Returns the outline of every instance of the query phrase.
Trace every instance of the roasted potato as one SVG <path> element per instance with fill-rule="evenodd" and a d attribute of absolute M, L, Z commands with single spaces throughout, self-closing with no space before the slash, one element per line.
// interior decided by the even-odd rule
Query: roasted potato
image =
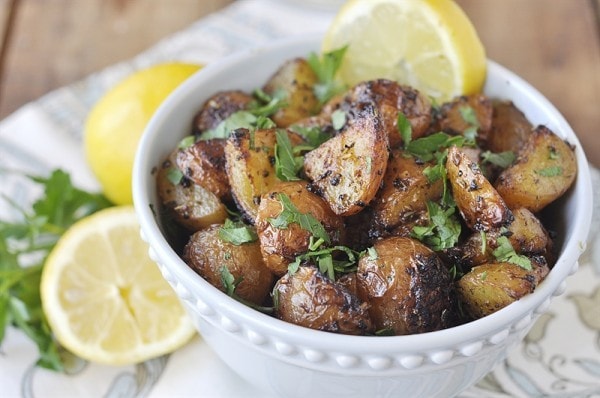
<path fill-rule="evenodd" d="M 231 90 L 217 93 L 208 99 L 203 105 L 194 118 L 192 132 L 197 135 L 205 131 L 213 129 L 217 127 L 222 122 L 234 113 L 246 109 L 250 104 L 254 102 L 254 98 L 251 95 L 239 90 Z"/>
<path fill-rule="evenodd" d="M 274 226 L 270 220 L 275 219 L 285 210 L 279 195 L 285 195 L 300 214 L 310 214 L 323 225 L 332 245 L 340 244 L 344 225 L 342 218 L 332 212 L 324 199 L 306 189 L 307 181 L 295 181 L 278 184 L 274 189 L 262 197 L 258 210 L 256 221 L 256 227 L 260 242 L 261 250 L 266 266 L 276 275 L 281 276 L 287 272 L 289 263 L 293 262 L 296 256 L 307 251 L 312 233 L 302 227 L 296 222 L 289 224 L 284 228 Z"/>
<path fill-rule="evenodd" d="M 452 193 L 457 206 L 465 222 L 470 229 L 478 231 L 488 231 L 509 224 L 512 220 L 512 214 L 501 196 L 484 176 L 477 164 L 471 161 L 457 146 L 449 147 L 446 165 L 448 179 L 452 188 Z"/>
<path fill-rule="evenodd" d="M 373 103 L 382 121 L 383 127 L 388 136 L 390 147 L 394 148 L 402 144 L 402 138 L 397 125 L 398 114 L 402 113 L 410 123 L 412 131 L 412 138 L 419 138 L 426 133 L 432 120 L 431 104 L 428 98 L 412 87 L 401 85 L 394 81 L 386 79 L 378 79 L 357 84 L 349 90 L 341 99 L 337 99 L 338 103 L 334 103 L 336 108 L 345 112 L 349 120 L 361 114 L 356 112 L 365 103 Z"/>
<path fill-rule="evenodd" d="M 424 173 L 425 168 L 431 165 L 408 155 L 403 150 L 397 149 L 391 152 L 386 171 L 383 179 L 382 186 L 373 202 L 372 202 L 374 222 L 386 230 L 392 229 L 412 219 L 416 213 L 427 211 L 427 201 L 436 201 L 441 198 L 444 186 L 442 178 L 432 183 Z"/>
<path fill-rule="evenodd" d="M 193 232 L 215 223 L 221 223 L 228 217 L 226 208 L 217 195 L 200 185 L 196 184 L 186 176 L 177 166 L 177 155 L 179 150 L 175 149 L 168 158 L 161 163 L 156 176 L 157 180 L 157 189 L 161 204 L 167 216 L 172 218 L 179 224 L 189 231 Z"/>
<path fill-rule="evenodd" d="M 516 301 L 528 294 L 532 293 L 550 271 L 543 257 L 534 257 L 532 261 L 532 270 L 527 270 L 518 265 L 507 262 L 500 262 L 488 263 L 477 266 L 457 281 L 457 295 L 463 309 L 474 319 L 477 319 L 495 312 Z"/>
<path fill-rule="evenodd" d="M 470 128 L 476 127 L 478 138 L 484 141 L 489 133 L 492 123 L 493 108 L 491 100 L 482 94 L 473 94 L 466 96 L 460 96 L 442 105 L 439 112 L 436 116 L 436 126 L 435 130 L 443 131 L 452 135 L 462 135 Z"/>
<path fill-rule="evenodd" d="M 444 251 L 444 255 L 448 263 L 458 265 L 464 270 L 468 270 L 474 266 L 496 261 L 493 253 L 499 246 L 497 241 L 500 236 L 506 236 L 516 253 L 530 256 L 539 255 L 546 257 L 548 265 L 552 265 L 552 240 L 541 222 L 535 215 L 525 208 L 512 210 L 513 220 L 506 228 L 497 228 L 482 234 L 478 232 L 473 233 L 460 244 Z"/>
<path fill-rule="evenodd" d="M 223 291 L 227 290 L 223 280 L 224 266 L 233 277 L 234 281 L 240 281 L 235 288 L 235 293 L 238 297 L 258 305 L 263 304 L 270 292 L 273 281 L 273 276 L 263 262 L 258 241 L 236 245 L 223 240 L 219 237 L 220 224 L 215 224 L 193 234 L 184 249 L 183 256 L 184 261 L 197 273 L 215 287 Z"/>
<path fill-rule="evenodd" d="M 391 237 L 375 242 L 374 247 L 377 256 L 366 255 L 360 258 L 357 273 L 357 285 L 360 298 L 370 305 L 369 312 L 376 330 L 386 329 L 397 335 L 402 335 L 426 332 L 442 329 L 452 326 L 454 321 L 455 303 L 452 278 L 448 270 L 434 252 L 416 240 L 403 237 Z"/>
<path fill-rule="evenodd" d="M 286 127 L 297 121 L 316 114 L 319 110 L 320 106 L 319 101 L 315 95 L 313 89 L 318 80 L 316 75 L 306 60 L 301 57 L 286 61 L 264 85 L 263 90 L 270 95 L 274 95 L 279 91 L 283 91 L 285 94 L 286 105 L 278 110 L 271 117 L 274 122 L 280 127 Z"/>
<path fill-rule="evenodd" d="M 493 104 L 493 111 L 491 128 L 489 133 L 485 138 L 484 147 L 492 152 L 496 153 L 510 151 L 517 153 L 527 140 L 533 129 L 532 125 L 518 108 L 510 101 L 495 101 Z"/>
<path fill-rule="evenodd" d="M 349 123 L 342 132 L 327 141 L 305 155 L 304 166 L 305 173 L 336 214 L 344 216 L 348 216 L 359 212 L 374 198 L 383 178 L 387 165 L 389 155 L 387 135 L 375 110 L 372 106 L 367 104 L 360 111 L 362 116 Z"/>
<path fill-rule="evenodd" d="M 531 211 L 536 213 L 561 196 L 567 191 L 574 181 L 577 173 L 577 165 L 573 147 L 564 141 L 545 126 L 537 126 L 529 137 L 525 145 L 519 153 L 515 164 L 503 171 L 495 182 L 495 188 L 510 208 L 524 207 Z"/>
<path fill-rule="evenodd" d="M 180 149 L 177 153 L 176 159 L 177 167 L 182 171 L 185 176 L 196 184 L 201 186 L 213 193 L 221 199 L 228 202 L 231 198 L 229 181 L 225 169 L 225 162 L 224 149 L 225 141 L 221 139 L 211 139 L 209 140 L 201 140 L 189 147 Z"/>
<path fill-rule="evenodd" d="M 343 286 L 331 280 L 319 272 L 314 266 L 302 266 L 294 273 L 285 275 L 277 281 L 274 290 L 275 313 L 278 318 L 291 323 L 310 328 L 330 332 L 357 335 L 364 335 L 373 331 L 372 323 L 369 317 L 367 304 L 361 302 Z"/>
<path fill-rule="evenodd" d="M 247 129 L 240 128 L 234 131 L 226 141 L 225 149 L 226 171 L 234 200 L 248 221 L 254 224 L 262 195 L 268 192 L 281 181 L 276 177 L 275 166 L 275 159 L 276 129 L 270 129 L 258 130 L 252 133 Z M 288 136 L 294 146 L 302 142 L 302 137 L 290 132 Z"/>

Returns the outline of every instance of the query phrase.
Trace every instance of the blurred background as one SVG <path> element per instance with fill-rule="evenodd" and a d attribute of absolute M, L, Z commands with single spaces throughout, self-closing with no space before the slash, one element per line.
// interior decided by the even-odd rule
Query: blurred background
<path fill-rule="evenodd" d="M 23 105 L 54 89 L 77 81 L 108 66 L 132 57 L 164 38 L 188 26 L 197 20 L 234 2 L 234 0 L 0 0 L 0 121 Z M 600 0 L 456 0 L 473 22 L 486 48 L 488 57 L 507 67 L 526 79 L 553 102 L 571 124 L 581 140 L 588 157 L 596 166 L 600 166 L 600 110 Z M 310 0 L 290 0 L 297 7 L 317 7 L 329 12 L 324 1 Z M 342 0 L 330 0 L 337 6 Z"/>

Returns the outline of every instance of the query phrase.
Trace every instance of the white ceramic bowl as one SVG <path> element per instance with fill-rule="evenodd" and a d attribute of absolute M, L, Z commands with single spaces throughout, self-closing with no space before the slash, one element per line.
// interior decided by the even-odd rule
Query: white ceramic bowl
<path fill-rule="evenodd" d="M 232 56 L 210 65 L 190 78 L 167 99 L 151 121 L 140 143 L 134 168 L 133 185 L 134 202 L 141 226 L 142 236 L 150 245 L 150 255 L 157 263 L 164 277 L 174 288 L 204 339 L 228 365 L 247 380 L 282 397 L 360 397 L 393 396 L 422 397 L 453 396 L 472 385 L 506 357 L 508 349 L 519 344 L 539 314 L 547 308 L 552 297 L 563 293 L 567 276 L 576 271 L 578 258 L 584 249 L 590 222 L 592 195 L 588 165 L 579 141 L 563 117 L 540 93 L 514 74 L 493 62 L 489 62 L 485 93 L 492 97 L 512 100 L 534 124 L 545 124 L 576 147 L 579 168 L 576 183 L 563 200 L 561 210 L 554 215 L 553 224 L 561 229 L 559 242 L 560 256 L 552 271 L 534 293 L 485 318 L 450 329 L 417 335 L 386 337 L 349 336 L 317 331 L 286 323 L 253 310 L 229 297 L 202 279 L 181 260 L 166 241 L 153 211 L 158 205 L 153 170 L 190 130 L 192 117 L 208 97 L 219 90 L 234 89 L 252 90 L 262 85 L 283 61 L 296 56 L 305 56 L 319 47 L 319 37 L 281 41 Z M 194 377 L 191 367 L 190 373 L 183 377 Z"/>

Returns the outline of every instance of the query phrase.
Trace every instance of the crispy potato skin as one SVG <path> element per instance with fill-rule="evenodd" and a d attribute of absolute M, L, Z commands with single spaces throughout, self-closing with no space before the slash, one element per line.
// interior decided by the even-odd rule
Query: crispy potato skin
<path fill-rule="evenodd" d="M 224 205 L 215 194 L 200 185 L 196 184 L 184 175 L 181 179 L 179 183 L 175 184 L 169 179 L 169 175 L 174 169 L 178 170 L 176 159 L 178 151 L 177 149 L 170 154 L 169 158 L 162 162 L 156 175 L 157 189 L 161 204 L 165 211 L 167 216 L 171 217 L 179 224 L 189 231 L 193 232 L 215 223 L 222 223 L 227 217 L 227 212 Z"/>
<path fill-rule="evenodd" d="M 500 229 L 494 229 L 484 234 L 486 242 L 482 241 L 483 237 L 481 233 L 475 232 L 464 240 L 461 244 L 446 250 L 444 254 L 447 263 L 460 265 L 463 270 L 468 270 L 474 266 L 496 261 L 493 252 L 498 246 L 497 239 L 501 236 L 507 236 L 516 253 L 531 256 L 536 256 L 540 255 L 545 257 L 549 266 L 553 265 L 552 240 L 541 222 L 535 215 L 525 208 L 520 208 L 512 211 L 514 218 L 504 231 Z"/>
<path fill-rule="evenodd" d="M 519 153 L 516 163 L 502 172 L 496 181 L 495 186 L 497 191 L 504 199 L 508 206 L 512 208 L 523 207 L 535 213 L 538 212 L 564 194 L 574 182 L 577 172 L 577 166 L 574 149 L 545 126 L 537 126 L 527 140 L 526 144 Z"/>
<path fill-rule="evenodd" d="M 501 196 L 485 177 L 476 163 L 472 161 L 458 148 L 454 146 L 448 149 L 446 166 L 448 178 L 452 188 L 453 196 L 463 218 L 469 228 L 476 231 L 486 231 L 506 225 L 512 221 L 512 214 Z"/>
<path fill-rule="evenodd" d="M 493 111 L 491 128 L 489 133 L 485 138 L 484 146 L 489 150 L 497 153 L 507 151 L 512 151 L 517 153 L 527 140 L 533 129 L 532 125 L 526 118 L 522 112 L 509 101 L 497 101 L 493 103 Z"/>
<path fill-rule="evenodd" d="M 273 281 L 273 276 L 263 263 L 258 241 L 243 244 L 238 246 L 222 240 L 219 237 L 220 224 L 215 224 L 192 235 L 183 252 L 183 259 L 194 271 L 218 289 L 225 291 L 222 280 L 222 267 L 226 267 L 235 279 L 242 278 L 234 292 L 243 299 L 259 305 L 263 304 L 269 294 Z"/>
<path fill-rule="evenodd" d="M 357 114 L 356 110 L 364 103 L 373 103 L 382 121 L 383 128 L 388 136 L 390 147 L 395 148 L 403 142 L 397 126 L 399 112 L 403 113 L 410 123 L 412 130 L 412 138 L 418 138 L 424 135 L 430 126 L 432 119 L 431 105 L 428 98 L 415 89 L 387 79 L 377 79 L 357 84 L 343 96 L 328 106 L 325 111 L 330 113 L 335 109 L 339 109 L 345 112 L 348 119 L 352 119 Z"/>
<path fill-rule="evenodd" d="M 225 169 L 225 161 L 224 150 L 225 140 L 219 139 L 212 139 L 210 140 L 200 140 L 193 145 L 184 149 L 180 149 L 177 153 L 176 160 L 177 166 L 184 174 L 188 178 L 196 184 L 200 185 L 213 193 L 223 200 L 227 201 L 231 199 L 231 192 L 228 178 Z"/>
<path fill-rule="evenodd" d="M 387 166 L 389 156 L 387 135 L 373 107 L 367 104 L 361 111 L 363 116 L 350 122 L 341 133 L 330 139 L 305 155 L 304 166 L 305 173 L 336 214 L 346 216 L 358 213 L 374 198 L 379 188 Z"/>
<path fill-rule="evenodd" d="M 397 335 L 415 334 L 447 328 L 453 325 L 454 319 L 455 302 L 452 279 L 449 272 L 435 253 L 418 241 L 403 237 L 389 237 L 373 244 L 377 254 L 376 260 L 367 255 L 360 258 L 357 273 L 357 284 L 359 297 L 370 304 L 369 312 L 376 330 L 389 329 Z"/>
<path fill-rule="evenodd" d="M 296 181 L 294 182 L 283 182 L 277 185 L 274 190 L 264 195 L 259 206 L 256 222 L 256 228 L 259 236 L 261 249 L 265 264 L 276 276 L 283 276 L 288 271 L 288 264 L 294 261 L 296 256 L 302 254 L 308 250 L 311 233 L 296 223 L 291 223 L 285 229 L 274 227 L 269 220 L 278 217 L 284 209 L 279 197 L 280 193 L 286 195 L 301 214 L 310 214 L 318 220 L 324 227 L 330 238 L 333 245 L 339 244 L 343 235 L 344 225 L 342 218 L 333 213 L 327 204 L 322 198 L 308 190 L 306 181 Z"/>
<path fill-rule="evenodd" d="M 316 114 L 318 112 L 320 104 L 314 93 L 313 89 L 314 85 L 318 82 L 318 78 L 306 60 L 302 58 L 296 58 L 287 61 L 280 67 L 264 86 L 262 90 L 271 95 L 275 94 L 278 90 L 283 90 L 286 94 L 286 100 L 287 106 L 280 109 L 272 116 L 272 120 L 280 127 L 286 127 L 297 121 Z"/>
<path fill-rule="evenodd" d="M 515 264 L 504 262 L 487 263 L 475 267 L 457 282 L 457 294 L 463 308 L 474 320 L 493 313 L 518 300 L 524 296 L 533 292 L 548 273 L 549 269 L 542 257 L 532 260 L 533 270 L 529 271 Z"/>
<path fill-rule="evenodd" d="M 379 226 L 387 230 L 392 229 L 413 218 L 416 214 L 427 210 L 427 201 L 436 201 L 440 199 L 443 192 L 443 181 L 440 179 L 432 183 L 423 172 L 429 164 L 421 162 L 411 156 L 407 156 L 402 149 L 392 150 L 381 188 L 372 204 L 374 221 Z"/>
<path fill-rule="evenodd" d="M 226 171 L 234 200 L 248 221 L 253 224 L 255 223 L 259 205 L 262 196 L 274 188 L 281 181 L 276 177 L 275 166 L 275 155 L 274 148 L 277 141 L 275 129 L 256 130 L 252 135 L 249 130 L 241 128 L 234 131 L 227 140 L 225 146 Z M 296 134 L 287 132 L 293 146 L 302 142 L 302 138 Z"/>
<path fill-rule="evenodd" d="M 234 113 L 238 111 L 246 109 L 250 103 L 255 100 L 252 96 L 239 90 L 231 90 L 217 93 L 211 97 L 204 103 L 202 107 L 195 116 L 193 122 L 193 134 L 200 134 L 205 131 L 216 128 L 222 122 Z"/>
<path fill-rule="evenodd" d="M 285 274 L 276 284 L 274 289 L 277 298 L 276 315 L 279 319 L 302 326 L 323 331 L 355 335 L 361 335 L 372 333 L 373 327 L 369 316 L 367 304 L 362 302 L 342 285 L 331 280 L 320 273 L 314 266 L 302 266 L 293 274 Z"/>
<path fill-rule="evenodd" d="M 473 127 L 463 116 L 461 112 L 462 108 L 471 108 L 477 120 L 479 126 L 477 127 L 478 138 L 485 140 L 489 133 L 492 123 L 493 108 L 491 100 L 482 94 L 474 94 L 472 95 L 456 97 L 451 101 L 442 105 L 439 113 L 436 117 L 437 129 L 452 135 L 462 135 L 468 128 Z"/>

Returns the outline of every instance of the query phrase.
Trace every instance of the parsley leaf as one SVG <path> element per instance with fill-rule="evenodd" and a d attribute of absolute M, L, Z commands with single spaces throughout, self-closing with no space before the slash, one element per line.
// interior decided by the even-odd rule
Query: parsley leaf
<path fill-rule="evenodd" d="M 516 158 L 515 154 L 511 151 L 507 151 L 498 153 L 494 153 L 488 150 L 481 154 L 482 161 L 495 165 L 504 169 L 508 167 L 513 164 Z"/>
<path fill-rule="evenodd" d="M 345 86 L 334 78 L 341 64 L 348 46 L 345 46 L 338 49 L 323 54 L 321 58 L 315 53 L 310 53 L 307 60 L 311 68 L 317 76 L 318 82 L 313 88 L 315 95 L 321 104 L 325 103 L 334 96 L 344 90 Z"/>
<path fill-rule="evenodd" d="M 316 243 L 312 236 L 309 245 L 309 251 L 301 255 L 295 257 L 295 261 L 288 265 L 288 272 L 292 274 L 296 272 L 302 263 L 308 261 L 315 263 L 318 267 L 320 272 L 325 275 L 331 280 L 335 280 L 336 272 L 343 273 L 352 272 L 356 270 L 356 264 L 361 254 L 345 246 L 337 246 L 322 248 L 319 247 L 325 242 L 320 238 Z M 334 260 L 333 252 L 342 252 L 347 258 L 340 260 L 338 255 Z"/>
<path fill-rule="evenodd" d="M 292 125 L 289 129 L 295 133 L 301 135 L 312 148 L 316 148 L 329 139 L 330 135 L 317 126 L 309 127 L 300 126 L 296 125 Z"/>
<path fill-rule="evenodd" d="M 332 124 L 334 129 L 339 131 L 343 128 L 346 123 L 346 116 L 345 112 L 339 109 L 336 109 L 331 115 Z"/>
<path fill-rule="evenodd" d="M 30 210 L 24 208 L 7 197 L 0 197 L 15 210 L 19 217 L 17 221 L 0 220 L 0 344 L 4 338 L 6 326 L 12 325 L 18 328 L 36 344 L 39 352 L 38 366 L 57 371 L 64 371 L 63 358 L 66 354 L 54 339 L 42 309 L 39 286 L 42 271 L 45 259 L 63 233 L 77 220 L 111 205 L 104 196 L 87 192 L 74 187 L 68 174 L 61 170 L 55 170 L 47 177 L 42 177 L 23 175 L 30 181 L 43 186 L 43 193 L 33 204 Z"/>
<path fill-rule="evenodd" d="M 218 234 L 219 238 L 223 241 L 236 245 L 240 245 L 256 241 L 258 238 L 257 234 L 253 228 L 241 222 L 242 221 L 235 222 L 230 219 L 226 219 L 224 225 L 219 229 Z"/>
<path fill-rule="evenodd" d="M 254 303 L 239 296 L 236 292 L 237 287 L 243 280 L 243 276 L 236 278 L 233 275 L 224 264 L 220 269 L 220 276 L 222 285 L 224 290 L 227 295 L 247 306 L 256 310 L 264 313 L 269 314 L 273 313 L 274 307 L 261 306 Z"/>
<path fill-rule="evenodd" d="M 403 145 L 405 149 L 410 143 L 412 139 L 412 127 L 407 117 L 401 112 L 399 112 L 397 118 L 397 127 L 402 139 Z"/>
<path fill-rule="evenodd" d="M 548 177 L 554 177 L 559 176 L 563 174 L 563 170 L 562 167 L 558 166 L 552 166 L 546 168 L 535 170 L 535 173 L 541 176 Z"/>
<path fill-rule="evenodd" d="M 256 100 L 246 109 L 235 112 L 220 123 L 215 128 L 204 131 L 199 138 L 203 140 L 214 139 L 224 139 L 228 138 L 231 132 L 239 128 L 245 128 L 251 131 L 257 129 L 274 127 L 275 125 L 268 117 L 286 105 L 285 98 L 285 92 L 281 90 L 276 91 L 272 96 L 261 90 L 255 90 L 254 95 Z"/>
<path fill-rule="evenodd" d="M 303 166 L 303 157 L 295 155 L 293 147 L 286 130 L 277 130 L 276 133 L 275 156 L 275 166 L 276 176 L 282 181 L 296 181 L 301 179 L 297 175 Z"/>
<path fill-rule="evenodd" d="M 457 243 L 461 232 L 461 224 L 457 219 L 455 213 L 455 207 L 451 207 L 444 209 L 438 204 L 428 200 L 427 205 L 430 222 L 428 226 L 414 226 L 411 235 L 429 246 L 435 251 L 437 251 L 452 247 Z"/>
<path fill-rule="evenodd" d="M 311 233 L 316 238 L 328 243 L 330 242 L 330 238 L 322 224 L 310 213 L 300 213 L 298 209 L 293 204 L 288 196 L 283 193 L 279 193 L 278 198 L 282 205 L 282 212 L 275 218 L 271 218 L 267 221 L 275 228 L 286 229 L 290 223 L 296 223 L 300 225 L 301 228 Z"/>
<path fill-rule="evenodd" d="M 532 265 L 530 260 L 526 256 L 517 254 L 512 246 L 508 237 L 504 236 L 500 236 L 497 240 L 498 247 L 493 251 L 494 257 L 499 261 L 504 262 L 508 262 L 519 266 L 527 270 L 532 270 Z"/>

